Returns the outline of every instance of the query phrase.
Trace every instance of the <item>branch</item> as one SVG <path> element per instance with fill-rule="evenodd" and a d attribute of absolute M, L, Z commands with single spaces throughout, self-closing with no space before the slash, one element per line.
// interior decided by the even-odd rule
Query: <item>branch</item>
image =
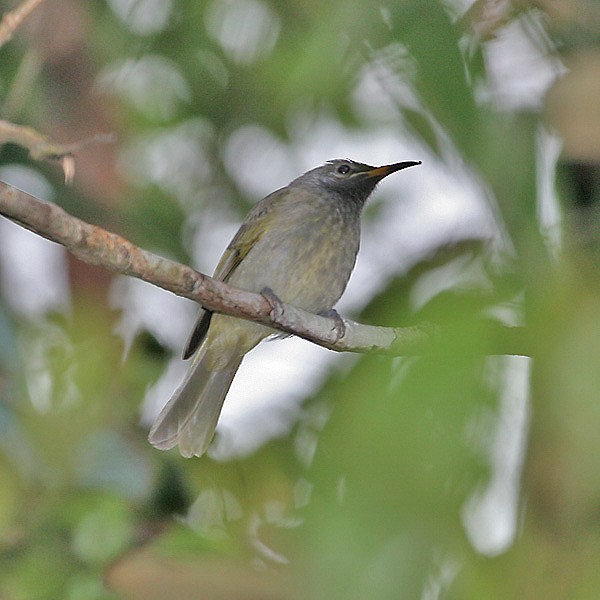
<path fill-rule="evenodd" d="M 75 218 L 56 205 L 42 201 L 5 183 L 0 181 L 0 213 L 45 238 L 63 245 L 80 260 L 121 274 L 138 278 L 196 302 L 209 310 L 257 322 L 300 337 L 335 351 L 374 352 L 395 355 L 413 355 L 422 352 L 433 344 L 438 334 L 437 327 L 431 324 L 401 328 L 369 326 L 351 321 L 314 315 L 291 305 L 275 301 L 271 296 L 248 292 L 228 285 L 196 271 L 189 267 L 161 257 L 137 247 L 124 238 Z M 510 354 L 522 354 L 516 349 Z"/>
<path fill-rule="evenodd" d="M 68 144 L 59 144 L 54 142 L 30 127 L 19 125 L 0 119 L 0 145 L 7 143 L 15 143 L 27 149 L 32 159 L 37 160 L 47 159 L 60 161 L 65 175 L 65 181 L 68 185 L 73 179 L 75 168 L 73 154 L 85 146 L 94 143 L 109 143 L 115 141 L 115 136 L 110 134 L 99 134 L 88 139 Z"/>
<path fill-rule="evenodd" d="M 11 11 L 5 14 L 0 22 L 0 47 L 12 39 L 15 31 L 22 23 L 44 0 L 26 0 Z"/>

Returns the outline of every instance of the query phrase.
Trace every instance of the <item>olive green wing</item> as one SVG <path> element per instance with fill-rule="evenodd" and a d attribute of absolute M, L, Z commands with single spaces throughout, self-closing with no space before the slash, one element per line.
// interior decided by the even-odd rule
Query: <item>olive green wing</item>
<path fill-rule="evenodd" d="M 272 193 L 256 204 L 249 213 L 238 231 L 224 252 L 215 270 L 213 277 L 218 280 L 226 282 L 254 245 L 269 228 L 270 222 L 275 215 L 288 193 L 288 188 L 283 188 Z M 197 350 L 207 333 L 213 312 L 202 308 L 200 314 L 183 353 L 183 358 L 187 359 Z"/>

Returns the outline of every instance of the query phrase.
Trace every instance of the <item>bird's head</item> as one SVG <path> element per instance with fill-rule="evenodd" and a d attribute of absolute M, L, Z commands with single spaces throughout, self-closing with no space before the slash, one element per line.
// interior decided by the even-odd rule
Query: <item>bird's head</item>
<path fill-rule="evenodd" d="M 299 177 L 290 184 L 293 187 L 307 187 L 325 194 L 343 197 L 356 202 L 362 206 L 374 189 L 379 181 L 391 173 L 413 166 L 420 165 L 421 161 L 407 161 L 376 167 L 346 159 L 337 159 L 329 161 L 323 165 L 311 170 Z"/>

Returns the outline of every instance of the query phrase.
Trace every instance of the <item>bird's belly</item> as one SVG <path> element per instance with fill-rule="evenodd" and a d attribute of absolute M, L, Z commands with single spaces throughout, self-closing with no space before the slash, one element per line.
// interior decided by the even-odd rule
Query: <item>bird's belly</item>
<path fill-rule="evenodd" d="M 289 237 L 284 242 L 278 239 L 277 243 L 256 245 L 236 270 L 228 282 L 243 289 L 258 292 L 268 287 L 284 302 L 314 313 L 321 313 L 333 307 L 344 291 L 355 262 L 357 246 L 353 249 L 347 244 L 342 248 L 326 244 L 308 243 Z M 235 354 L 244 355 L 263 339 L 277 331 L 263 325 L 223 315 L 214 315 L 209 332 L 207 360 L 213 370 L 225 368 L 232 350 Z M 255 249 L 261 251 L 254 254 Z"/>

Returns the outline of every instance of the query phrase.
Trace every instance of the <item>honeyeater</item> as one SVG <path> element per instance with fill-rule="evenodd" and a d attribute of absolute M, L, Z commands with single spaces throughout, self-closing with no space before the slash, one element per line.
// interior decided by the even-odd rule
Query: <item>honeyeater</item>
<path fill-rule="evenodd" d="M 268 195 L 253 207 L 223 254 L 214 273 L 214 278 L 251 292 L 269 291 L 282 301 L 316 314 L 326 313 L 332 309 L 343 293 L 354 267 L 360 241 L 360 220 L 363 207 L 379 181 L 392 173 L 421 163 L 416 161 L 408 161 L 377 167 L 345 159 L 330 161 L 301 175 L 286 186 Z M 188 375 L 160 413 L 149 434 L 149 441 L 156 447 L 164 450 L 177 446 L 184 457 L 199 456 L 204 453 L 212 439 L 225 397 L 244 356 L 262 340 L 277 331 L 267 326 L 202 309 L 184 353 L 184 358 L 192 357 Z"/>

